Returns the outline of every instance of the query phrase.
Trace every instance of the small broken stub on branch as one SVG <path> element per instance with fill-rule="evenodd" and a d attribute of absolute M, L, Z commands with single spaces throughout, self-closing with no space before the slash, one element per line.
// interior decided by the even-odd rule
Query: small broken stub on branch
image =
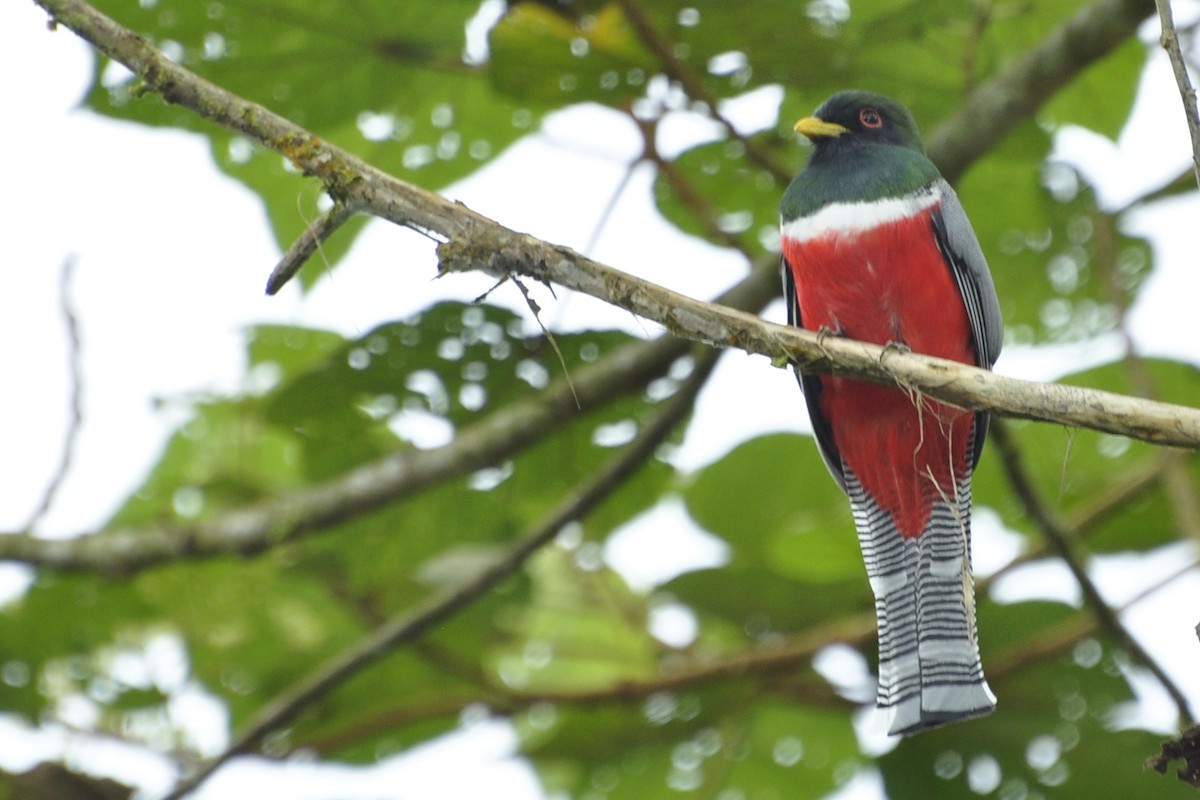
<path fill-rule="evenodd" d="M 1147 759 L 1146 766 L 1165 775 L 1172 762 L 1182 761 L 1183 765 L 1176 770 L 1177 778 L 1200 790 L 1200 725 L 1196 725 L 1183 732 L 1179 737 L 1162 743 L 1160 753 Z"/>
<path fill-rule="evenodd" d="M 497 235 L 482 228 L 473 232 L 470 237 L 462 237 L 439 243 L 436 249 L 439 275 L 478 271 L 500 278 L 510 274 L 529 274 L 527 270 L 519 269 L 520 256 L 512 250 L 513 241 L 510 235 Z"/>
<path fill-rule="evenodd" d="M 452 239 L 438 244 L 436 248 L 439 277 L 456 272 L 467 272 L 479 268 L 473 249 L 465 241 Z"/>

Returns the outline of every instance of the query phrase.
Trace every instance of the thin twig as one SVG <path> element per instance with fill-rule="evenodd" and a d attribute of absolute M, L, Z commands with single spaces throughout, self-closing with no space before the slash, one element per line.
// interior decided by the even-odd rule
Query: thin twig
<path fill-rule="evenodd" d="M 560 348 L 556 338 L 543 322 L 540 315 L 541 309 L 539 305 L 533 298 L 528 289 L 520 279 L 515 276 L 510 276 L 510 280 L 517 286 L 543 335 L 550 345 L 557 357 L 563 373 L 563 377 L 569 387 L 578 410 L 582 408 L 578 395 L 572 382 L 564 354 Z"/>
<path fill-rule="evenodd" d="M 67 335 L 67 358 L 68 364 L 70 417 L 58 461 L 39 503 L 24 526 L 25 531 L 32 531 L 50 509 L 70 469 L 83 421 L 83 373 L 81 355 L 81 336 L 78 316 L 71 297 L 76 265 L 75 256 L 68 256 L 63 262 L 60 273 L 60 309 Z"/>
<path fill-rule="evenodd" d="M 991 434 L 1010 485 L 1022 504 L 1023 508 L 1041 532 L 1053 551 L 1066 565 L 1079 585 L 1086 605 L 1091 608 L 1100 627 L 1154 675 L 1171 697 L 1182 719 L 1190 721 L 1194 719 L 1186 696 L 1165 671 L 1149 654 L 1123 624 L 1113 609 L 1106 603 L 1083 564 L 1084 556 L 1073 534 L 1062 526 L 1043 502 L 1024 466 L 1020 452 L 1003 423 L 994 425 Z"/>
<path fill-rule="evenodd" d="M 721 125 L 732 139 L 739 142 L 743 146 L 748 157 L 772 175 L 779 185 L 786 185 L 792 178 L 793 170 L 776 158 L 775 154 L 758 139 L 744 136 L 736 128 L 731 121 L 720 112 L 719 99 L 707 88 L 702 77 L 693 70 L 689 64 L 676 56 L 672 42 L 657 29 L 642 8 L 638 0 L 616 0 L 639 39 L 658 59 L 664 73 L 675 82 L 693 99 L 703 103 L 712 119 Z"/>
<path fill-rule="evenodd" d="M 629 185 L 632 179 L 640 160 L 636 158 L 629 163 L 625 165 L 625 169 L 620 180 L 611 193 L 608 200 L 600 213 L 584 248 L 583 252 L 589 255 L 593 253 L 604 231 L 615 212 L 620 199 Z"/>
<path fill-rule="evenodd" d="M 714 351 L 702 351 L 691 374 L 635 439 L 587 482 L 564 500 L 545 520 L 511 546 L 501 558 L 468 581 L 387 622 L 354 647 L 330 660 L 265 704 L 223 753 L 215 758 L 195 774 L 181 783 L 165 800 L 177 800 L 190 793 L 232 757 L 256 747 L 269 732 L 295 718 L 303 710 L 379 658 L 425 634 L 432 627 L 459 612 L 519 570 L 535 552 L 553 539 L 566 524 L 583 518 L 626 481 L 651 456 L 692 407 L 696 396 L 710 375 L 719 355 Z"/>
<path fill-rule="evenodd" d="M 718 213 L 709 201 L 683 173 L 674 161 L 664 158 L 656 148 L 657 120 L 643 120 L 633 116 L 633 121 L 640 131 L 643 142 L 642 159 L 654 165 L 675 196 L 692 214 L 699 222 L 709 240 L 738 250 L 749 260 L 756 258 L 750 247 L 742 241 L 742 237 L 724 229 L 718 223 Z"/>
<path fill-rule="evenodd" d="M 1197 95 L 1191 83 L 1186 63 L 1181 50 L 1169 0 L 1155 0 L 1161 27 L 1160 43 L 1166 52 L 1171 63 L 1183 106 L 1190 135 L 1193 154 L 1193 166 L 1197 185 L 1200 186 L 1200 112 L 1197 107 Z"/>

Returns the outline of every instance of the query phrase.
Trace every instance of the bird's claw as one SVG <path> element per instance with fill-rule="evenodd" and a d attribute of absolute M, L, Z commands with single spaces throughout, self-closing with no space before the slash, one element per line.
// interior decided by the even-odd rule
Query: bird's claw
<path fill-rule="evenodd" d="M 828 326 L 821 326 L 816 332 L 816 345 L 822 352 L 826 359 L 832 360 L 832 357 L 825 347 L 824 342 L 829 337 L 838 335 L 839 334 Z"/>
<path fill-rule="evenodd" d="M 911 354 L 913 351 L 908 345 L 902 342 L 898 342 L 893 340 L 884 345 L 880 357 L 880 361 L 890 352 L 895 352 L 903 354 Z"/>

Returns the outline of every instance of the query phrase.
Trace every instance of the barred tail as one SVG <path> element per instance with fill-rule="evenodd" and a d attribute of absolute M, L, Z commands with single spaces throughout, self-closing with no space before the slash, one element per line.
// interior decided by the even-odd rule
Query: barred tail
<path fill-rule="evenodd" d="M 846 487 L 876 605 L 879 647 L 879 680 L 877 704 L 888 711 L 889 734 L 911 734 L 950 722 L 990 714 L 996 701 L 984 678 L 976 637 L 973 578 L 970 563 L 970 475 L 959 481 L 957 496 L 934 503 L 929 521 L 920 537 L 904 539 L 887 512 L 881 509 L 847 469 Z"/>

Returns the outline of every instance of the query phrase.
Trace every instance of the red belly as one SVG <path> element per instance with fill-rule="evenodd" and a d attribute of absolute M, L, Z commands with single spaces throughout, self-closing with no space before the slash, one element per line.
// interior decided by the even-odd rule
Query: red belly
<path fill-rule="evenodd" d="M 850 235 L 832 234 L 802 242 L 784 238 L 783 252 L 793 272 L 803 328 L 816 331 L 826 327 L 840 336 L 879 344 L 902 343 L 916 352 L 974 364 L 976 356 L 965 308 L 949 266 L 944 262 L 932 232 L 931 209 L 913 217 Z M 881 508 L 890 512 L 902 536 L 919 536 L 928 521 L 934 498 L 954 496 L 958 480 L 967 474 L 972 414 L 899 389 L 828 376 L 822 377 L 820 412 L 828 423 L 841 459 Z"/>

